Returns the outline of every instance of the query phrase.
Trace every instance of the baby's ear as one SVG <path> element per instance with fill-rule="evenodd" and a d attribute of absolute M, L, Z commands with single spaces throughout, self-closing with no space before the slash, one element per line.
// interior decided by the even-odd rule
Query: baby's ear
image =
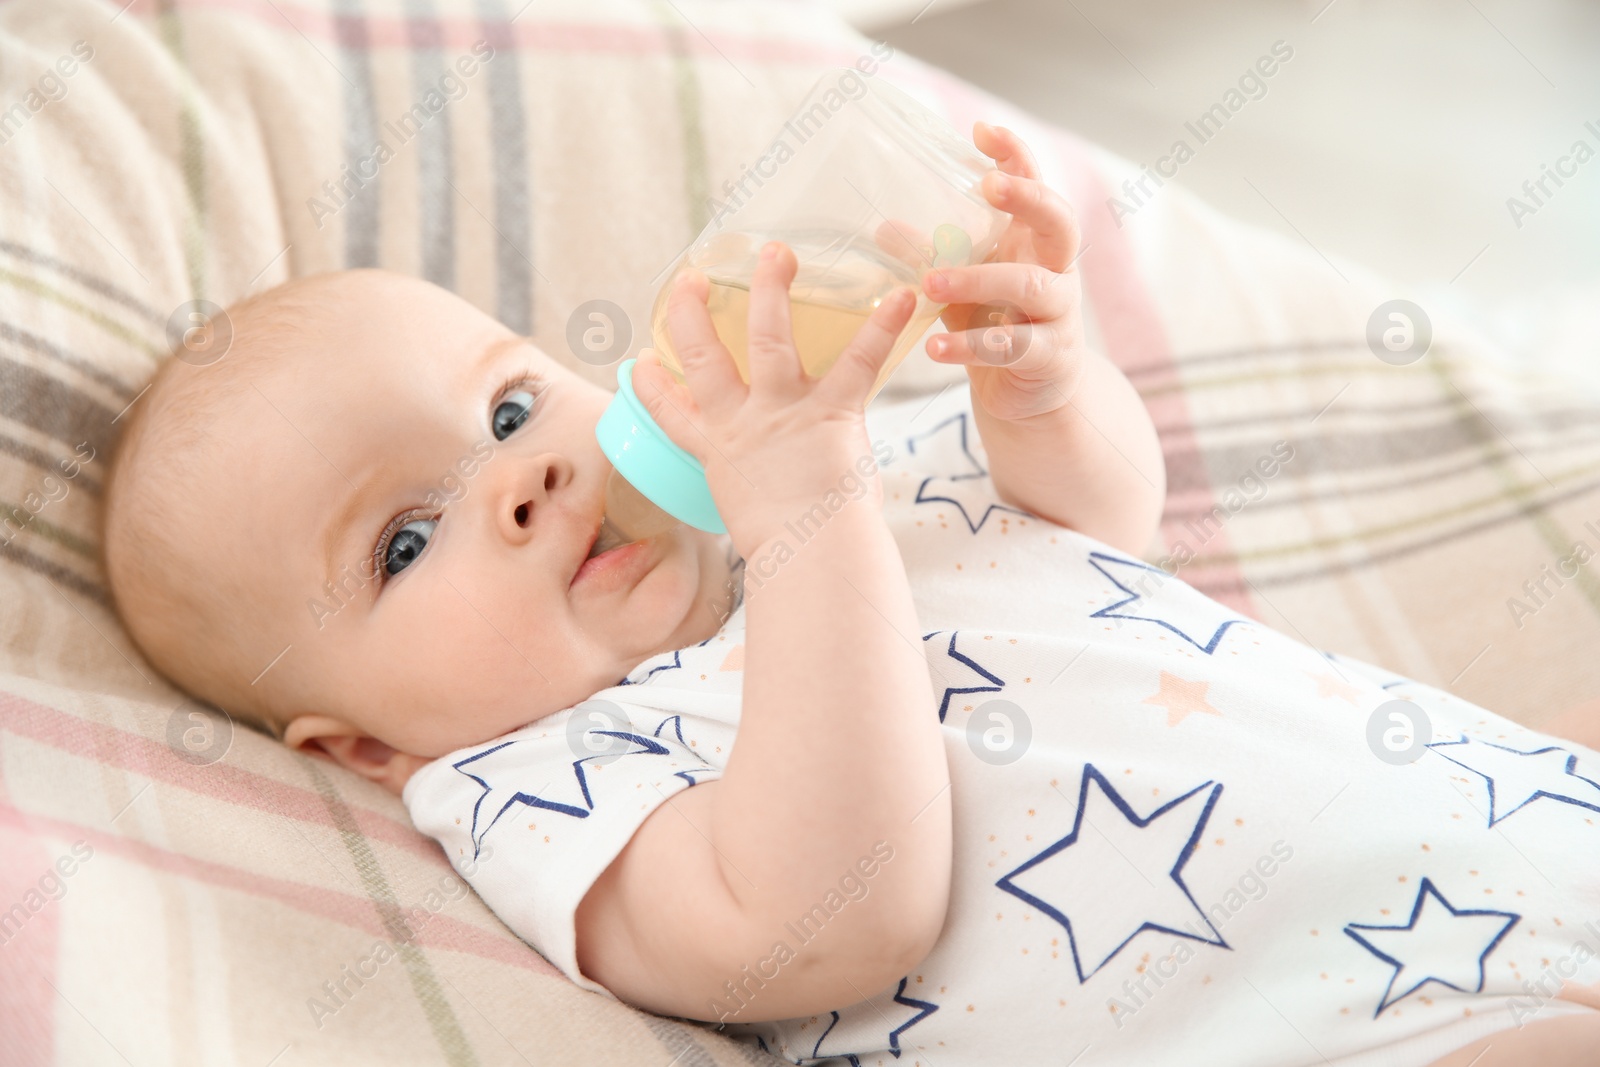
<path fill-rule="evenodd" d="M 303 714 L 292 719 L 285 730 L 284 741 L 291 749 L 329 760 L 381 785 L 396 796 L 400 795 L 407 781 L 429 759 L 401 752 L 349 723 L 321 714 Z"/>

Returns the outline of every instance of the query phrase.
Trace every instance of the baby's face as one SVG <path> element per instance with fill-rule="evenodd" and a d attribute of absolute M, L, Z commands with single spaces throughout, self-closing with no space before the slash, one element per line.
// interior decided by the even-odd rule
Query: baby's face
<path fill-rule="evenodd" d="M 493 737 L 578 702 L 616 682 L 649 655 L 695 643 L 716 632 L 729 601 L 727 540 L 681 525 L 575 578 L 597 535 L 610 468 L 593 430 L 611 394 L 565 370 L 548 356 L 456 296 L 412 280 L 364 271 L 335 277 L 327 287 L 340 319 L 315 333 L 315 347 L 263 366 L 232 421 L 230 443 L 201 459 L 207 504 L 203 529 L 183 531 L 203 554 L 198 576 L 222 567 L 246 568 L 246 600 L 237 609 L 263 666 L 283 648 L 288 650 L 259 680 L 283 720 L 308 712 L 342 719 L 402 752 L 431 758 Z"/>

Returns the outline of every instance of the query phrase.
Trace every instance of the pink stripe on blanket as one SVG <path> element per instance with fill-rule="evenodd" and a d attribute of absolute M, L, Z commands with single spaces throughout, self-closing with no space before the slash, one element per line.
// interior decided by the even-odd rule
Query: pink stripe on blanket
<path fill-rule="evenodd" d="M 1082 260 L 1084 292 L 1093 309 L 1110 359 L 1119 366 L 1158 365 L 1176 379 L 1177 372 L 1170 343 L 1161 321 L 1160 312 L 1140 273 L 1134 248 L 1125 231 L 1117 227 L 1108 206 L 1110 193 L 1081 140 L 1065 135 L 1056 136 L 1056 148 L 1067 169 L 1071 199 L 1077 210 L 1085 254 Z M 1165 427 L 1162 444 L 1166 450 L 1192 450 L 1203 454 L 1192 421 L 1185 393 L 1181 389 L 1162 392 L 1146 400 L 1153 421 Z M 1214 599 L 1250 617 L 1260 617 L 1237 564 L 1231 563 L 1208 572 L 1208 579 L 1221 587 Z M 1163 515 L 1161 541 L 1174 553 L 1184 541 L 1185 528 L 1180 517 Z M 1230 556 L 1234 550 L 1225 526 L 1213 531 L 1203 547 L 1208 556 Z M 1205 484 L 1198 491 L 1214 500 L 1216 494 L 1202 465 L 1199 469 Z M 1185 498 L 1197 491 L 1192 486 Z"/>
<path fill-rule="evenodd" d="M 57 857 L 27 822 L 14 826 L 0 825 L 0 1063 L 42 1065 L 55 1062 L 53 1036 L 60 933 L 60 902 L 53 896 L 57 886 L 66 886 L 53 866 Z"/>
<path fill-rule="evenodd" d="M 1029 144 L 1037 156 L 1053 151 L 1064 175 L 1064 193 L 1076 209 L 1081 239 L 1081 270 L 1085 297 L 1094 310 L 1108 356 L 1118 367 L 1158 368 L 1176 378 L 1176 367 L 1158 307 L 1138 267 L 1136 252 L 1126 232 L 1118 227 L 1108 208 L 1109 190 L 1089 154 L 1087 144 L 1071 134 L 1052 130 L 1051 144 Z M 1006 116 L 1018 113 L 1013 105 L 974 88 L 934 67 L 926 83 L 940 95 L 953 127 L 966 138 L 976 120 L 1007 126 Z M 1147 399 L 1153 421 L 1164 427 L 1163 444 L 1168 449 L 1200 449 L 1183 390 L 1169 390 Z M 1223 586 L 1218 601 L 1251 617 L 1258 617 L 1237 565 L 1231 563 L 1208 572 L 1208 581 Z M 1183 539 L 1181 519 L 1164 517 L 1161 527 L 1162 543 L 1175 549 Z M 1206 555 L 1226 556 L 1233 552 L 1225 529 L 1219 529 L 1205 542 Z M 1214 500 L 1216 490 L 1207 483 L 1202 492 Z"/>
<path fill-rule="evenodd" d="M 87 841 L 96 851 L 147 867 L 156 872 L 184 877 L 211 886 L 269 900 L 386 940 L 390 937 L 371 899 L 274 878 L 163 849 L 152 844 L 46 816 L 24 813 L 8 802 L 0 801 L 0 834 L 25 834 L 32 829 L 54 836 Z M 420 902 L 402 902 L 401 913 L 414 918 L 412 943 L 423 948 L 460 952 L 541 974 L 557 976 L 560 972 L 523 943 L 441 913 L 432 913 Z M 451 874 L 458 885 L 465 889 L 465 883 Z M 430 892 L 445 883 L 429 885 Z"/>
<path fill-rule="evenodd" d="M 741 58 L 755 64 L 779 62 L 821 66 L 853 64 L 861 50 L 774 37 L 755 37 L 714 27 L 703 27 L 674 41 L 661 26 L 630 23 L 539 21 L 532 10 L 511 25 L 513 45 L 518 51 L 653 56 L 682 51 L 704 58 L 726 58 L 736 64 Z M 344 16 L 279 0 L 135 0 L 128 13 L 145 18 L 175 9 L 242 14 L 285 33 L 328 41 L 361 41 L 364 47 L 414 49 L 419 36 L 428 40 L 431 46 L 467 53 L 473 44 L 485 39 L 484 20 L 476 17 L 409 18 L 387 14 Z M 342 23 L 360 26 L 360 33 L 342 35 L 337 28 Z"/>
<path fill-rule="evenodd" d="M 0 729 L 104 765 L 118 768 L 210 798 L 311 824 L 337 828 L 323 800 L 316 792 L 287 785 L 277 780 L 220 762 L 201 767 L 179 759 L 162 743 L 113 727 L 88 720 L 0 691 Z M 345 800 L 360 831 L 370 838 L 428 858 L 438 858 L 437 845 L 410 825 Z"/>

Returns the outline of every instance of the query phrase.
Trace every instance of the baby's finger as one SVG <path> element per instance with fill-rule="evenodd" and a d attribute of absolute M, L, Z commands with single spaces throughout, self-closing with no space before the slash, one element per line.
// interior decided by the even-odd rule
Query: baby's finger
<path fill-rule="evenodd" d="M 798 262 L 792 250 L 781 241 L 770 241 L 764 247 L 752 278 L 749 301 L 747 357 L 748 361 L 750 388 L 753 393 L 772 391 L 784 396 L 794 396 L 806 378 L 795 347 L 791 318 L 789 288 L 797 272 Z"/>
<path fill-rule="evenodd" d="M 857 411 L 864 408 L 870 391 L 901 334 L 915 311 L 918 302 L 915 290 L 901 286 L 885 297 L 856 334 L 818 385 L 818 391 L 828 402 Z"/>
<path fill-rule="evenodd" d="M 928 341 L 925 350 L 935 362 L 979 366 L 1004 367 L 1025 377 L 1034 371 L 1045 368 L 1058 346 L 1051 344 L 1050 325 L 1019 320 L 996 309 L 989 309 L 987 320 L 975 319 L 970 329 L 933 335 Z"/>
<path fill-rule="evenodd" d="M 673 281 L 667 309 L 668 328 L 689 389 L 700 410 L 719 421 L 736 409 L 748 393 L 731 356 L 719 338 L 706 305 L 709 283 L 704 274 L 692 268 L 686 268 Z"/>
<path fill-rule="evenodd" d="M 1036 320 L 1050 320 L 1063 317 L 1074 312 L 1072 287 L 1064 282 L 1067 276 L 1035 264 L 999 262 L 928 271 L 923 278 L 923 288 L 931 300 L 944 304 L 1005 304 L 1014 307 L 1029 318 Z"/>
<path fill-rule="evenodd" d="M 995 159 L 1000 170 L 1022 178 L 1038 179 L 1043 177 L 1032 152 L 1016 133 L 1005 127 L 994 127 L 980 121 L 974 125 L 974 143 L 984 153 Z"/>
<path fill-rule="evenodd" d="M 993 204 L 1030 228 L 1035 257 L 1042 264 L 1056 271 L 1066 271 L 1078 254 L 1079 234 L 1075 210 L 1067 200 L 1043 182 L 1034 179 L 1010 176 L 997 170 L 984 176 L 983 191 Z"/>
<path fill-rule="evenodd" d="M 659 354 L 650 348 L 641 352 L 632 370 L 632 381 L 635 393 L 651 417 L 673 442 L 686 450 L 704 465 L 709 446 L 706 438 L 698 423 L 700 412 L 687 386 L 677 382 L 660 362 Z"/>

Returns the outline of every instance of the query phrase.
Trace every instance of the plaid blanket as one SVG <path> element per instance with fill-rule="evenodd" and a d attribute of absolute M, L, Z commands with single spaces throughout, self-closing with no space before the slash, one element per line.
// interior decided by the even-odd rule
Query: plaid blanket
<path fill-rule="evenodd" d="M 1379 663 L 1532 724 L 1600 690 L 1600 401 L 1561 381 L 1515 376 L 1452 322 L 1389 317 L 1401 293 L 1356 266 L 1220 217 L 1170 183 L 1122 211 L 1136 168 L 941 71 L 864 38 L 819 5 L 725 0 L 222 0 L 0 2 L 0 768 L 0 1061 L 7 1063 L 452 1063 L 718 1064 L 776 1062 L 701 1028 L 635 1011 L 574 988 L 465 891 L 393 797 L 186 701 L 138 657 L 110 610 L 97 554 L 100 484 L 122 418 L 193 314 L 304 272 L 375 265 L 420 275 L 460 293 L 601 384 L 614 370 L 578 359 L 567 341 L 575 310 L 597 299 L 620 308 L 638 351 L 659 277 L 825 67 L 866 63 L 968 132 L 977 118 L 1019 129 L 1080 213 L 1090 334 L 1143 392 L 1164 437 L 1171 495 L 1160 537 L 1146 556 L 1218 599 L 1316 646 Z M 895 377 L 885 401 L 960 387 L 962 372 L 914 355 Z"/>

